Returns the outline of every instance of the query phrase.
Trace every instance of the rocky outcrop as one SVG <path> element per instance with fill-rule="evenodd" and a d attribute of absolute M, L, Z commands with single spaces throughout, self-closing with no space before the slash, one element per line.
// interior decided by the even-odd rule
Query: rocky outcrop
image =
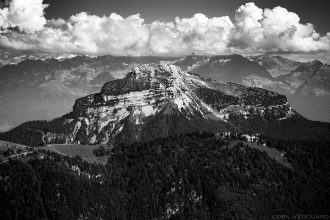
<path fill-rule="evenodd" d="M 290 107 L 285 96 L 257 88 L 248 88 L 244 86 L 232 83 L 225 84 L 203 79 L 197 75 L 191 74 L 173 65 L 164 65 L 150 64 L 137 67 L 127 74 L 125 78 L 109 82 L 104 85 L 101 92 L 78 99 L 73 108 L 73 112 L 66 116 L 65 123 L 70 129 L 70 133 L 66 134 L 65 143 L 86 143 L 90 144 L 105 143 L 129 143 L 137 141 L 144 141 L 195 131 L 212 131 L 216 132 L 229 131 L 243 131 L 238 120 L 255 120 L 278 121 L 300 116 Z"/>
<path fill-rule="evenodd" d="M 127 74 L 125 78 L 109 82 L 104 85 L 99 93 L 92 94 L 76 100 L 72 112 L 52 121 L 27 123 L 1 136 L 7 137 L 19 130 L 18 136 L 25 131 L 33 131 L 38 132 L 37 137 L 42 133 L 43 140 L 39 141 L 44 144 L 53 143 L 108 144 L 130 143 L 147 141 L 170 136 L 204 131 L 218 133 L 227 131 L 253 134 L 258 133 L 281 138 L 300 138 L 305 139 L 328 138 L 330 131 L 328 124 L 320 124 L 308 121 L 295 111 L 290 105 L 286 97 L 277 93 L 260 88 L 248 87 L 234 83 L 220 83 L 213 80 L 206 80 L 197 75 L 189 73 L 174 65 L 162 64 L 147 64 L 135 68 Z M 16 138 L 24 141 L 24 138 Z"/>

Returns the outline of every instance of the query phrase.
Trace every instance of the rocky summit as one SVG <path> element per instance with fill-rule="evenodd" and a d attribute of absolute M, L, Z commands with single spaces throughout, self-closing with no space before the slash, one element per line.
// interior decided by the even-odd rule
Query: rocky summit
<path fill-rule="evenodd" d="M 65 142 L 72 142 L 77 143 L 82 142 L 92 144 L 99 143 L 140 141 L 183 133 L 201 130 L 223 131 L 228 130 L 240 131 L 241 127 L 231 123 L 232 118 L 252 120 L 256 117 L 265 120 L 283 120 L 294 117 L 301 117 L 289 105 L 285 97 L 273 92 L 255 88 L 248 88 L 235 84 L 222 84 L 205 80 L 198 76 L 184 71 L 173 65 L 160 65 L 153 64 L 137 67 L 126 75 L 124 79 L 116 80 L 105 84 L 100 92 L 77 100 L 73 108 L 73 112 L 64 121 L 74 129 L 66 138 Z"/>
<path fill-rule="evenodd" d="M 72 112 L 51 121 L 40 121 L 28 122 L 6 133 L 1 134 L 2 139 L 9 140 L 14 137 L 22 143 L 31 144 L 23 138 L 16 137 L 27 131 L 38 133 L 39 144 L 60 143 L 103 144 L 131 143 L 151 140 L 176 135 L 204 131 L 217 133 L 227 131 L 247 133 L 260 133 L 268 135 L 294 138 L 299 134 L 306 138 L 312 136 L 313 132 L 306 136 L 302 131 L 307 127 L 310 132 L 311 122 L 300 115 L 290 106 L 286 97 L 277 93 L 258 88 L 253 88 L 233 83 L 219 83 L 213 80 L 205 80 L 198 75 L 189 73 L 176 66 L 167 64 L 147 64 L 135 68 L 122 79 L 111 81 L 105 84 L 99 93 L 89 95 L 76 100 Z M 322 134 L 330 129 L 321 127 Z"/>

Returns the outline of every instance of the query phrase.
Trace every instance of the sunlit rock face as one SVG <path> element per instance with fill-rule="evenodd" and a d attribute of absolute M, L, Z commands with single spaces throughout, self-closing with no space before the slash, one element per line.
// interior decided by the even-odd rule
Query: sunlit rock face
<path fill-rule="evenodd" d="M 8 54 L 0 49 L 0 101 L 1 105 L 0 112 L 0 129 L 14 127 L 24 122 L 32 120 L 49 120 L 71 111 L 76 99 L 90 94 L 99 92 L 104 84 L 112 80 L 124 78 L 127 72 L 137 66 L 148 63 L 156 63 L 170 61 L 177 58 L 153 57 L 125 57 L 103 56 L 96 57 L 84 56 L 75 56 L 71 55 L 51 57 L 46 55 L 37 57 L 32 54 L 24 55 L 17 54 L 13 58 L 12 54 Z"/>
<path fill-rule="evenodd" d="M 146 64 L 135 68 L 127 74 L 125 78 L 109 82 L 104 85 L 100 93 L 92 94 L 77 100 L 73 108 L 73 112 L 65 116 L 65 122 L 71 132 L 65 134 L 65 142 L 72 143 L 87 143 L 91 144 L 102 143 L 127 143 L 150 140 L 157 138 L 187 133 L 195 131 L 242 131 L 238 123 L 242 120 L 252 122 L 256 119 L 266 121 L 279 121 L 297 117 L 300 117 L 289 105 L 285 96 L 257 88 L 250 88 L 232 83 L 223 84 L 201 78 L 200 76 L 188 73 L 173 65 Z"/>

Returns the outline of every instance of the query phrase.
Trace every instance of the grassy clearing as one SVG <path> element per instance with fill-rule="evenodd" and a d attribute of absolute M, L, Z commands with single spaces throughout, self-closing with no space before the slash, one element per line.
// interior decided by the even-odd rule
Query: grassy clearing
<path fill-rule="evenodd" d="M 71 157 L 74 157 L 78 155 L 83 159 L 88 162 L 93 163 L 95 162 L 98 163 L 105 165 L 107 162 L 108 157 L 107 156 L 101 157 L 97 157 L 93 154 L 93 150 L 97 149 L 97 148 L 101 146 L 97 145 L 89 145 L 69 144 L 55 144 L 53 145 L 49 145 L 42 147 L 38 148 L 41 149 L 48 150 L 59 154 Z"/>
<path fill-rule="evenodd" d="M 292 168 L 292 166 L 287 160 L 284 156 L 284 154 L 280 151 L 275 148 L 269 148 L 271 147 L 261 145 L 256 143 L 244 142 L 248 147 L 261 151 L 267 153 L 267 154 L 270 158 L 274 159 L 279 163 L 287 167 Z M 231 147 L 235 146 L 238 142 L 233 142 L 228 146 Z"/>

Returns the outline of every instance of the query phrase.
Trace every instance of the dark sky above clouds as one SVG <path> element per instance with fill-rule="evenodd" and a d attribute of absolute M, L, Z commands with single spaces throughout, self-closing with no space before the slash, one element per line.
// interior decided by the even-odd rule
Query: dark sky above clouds
<path fill-rule="evenodd" d="M 72 15 L 83 11 L 101 16 L 108 15 L 113 11 L 125 17 L 133 14 L 140 13 L 142 18 L 149 22 L 157 20 L 166 21 L 173 21 L 175 17 L 190 17 L 197 13 L 202 13 L 209 17 L 216 17 L 228 15 L 233 19 L 235 11 L 238 7 L 250 1 L 242 0 L 46 0 L 43 2 L 51 5 L 46 10 L 46 18 L 68 18 Z M 298 14 L 302 23 L 313 23 L 319 33 L 324 34 L 330 31 L 330 0 L 255 0 L 253 1 L 259 8 L 273 8 L 277 6 L 283 7 Z"/>

